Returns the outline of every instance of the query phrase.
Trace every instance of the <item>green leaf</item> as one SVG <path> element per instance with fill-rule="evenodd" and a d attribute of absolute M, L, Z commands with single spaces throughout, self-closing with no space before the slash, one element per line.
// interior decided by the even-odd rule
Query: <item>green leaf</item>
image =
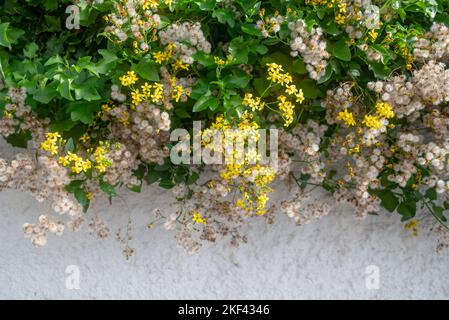
<path fill-rule="evenodd" d="M 64 149 L 65 153 L 72 152 L 74 152 L 75 148 L 75 146 L 74 142 L 72 138 L 69 138 L 66 143 L 64 147 Z"/>
<path fill-rule="evenodd" d="M 374 75 L 379 79 L 384 79 L 390 76 L 391 71 L 388 67 L 381 63 L 380 62 L 370 61 L 368 66 L 371 71 L 373 71 Z"/>
<path fill-rule="evenodd" d="M 263 35 L 260 29 L 257 28 L 256 25 L 252 24 L 243 24 L 241 28 L 243 32 L 249 34 L 249 35 L 258 36 L 263 36 Z"/>
<path fill-rule="evenodd" d="M 197 51 L 193 56 L 194 60 L 206 67 L 215 66 L 214 58 L 210 55 L 205 53 L 202 51 Z"/>
<path fill-rule="evenodd" d="M 44 104 L 47 104 L 58 95 L 58 94 L 57 90 L 56 92 L 57 82 L 52 82 L 52 83 L 42 88 L 37 89 L 34 94 L 33 96 L 34 100 L 35 100 Z"/>
<path fill-rule="evenodd" d="M 165 189 L 171 189 L 176 185 L 170 180 L 172 179 L 164 179 L 160 181 L 159 186 Z"/>
<path fill-rule="evenodd" d="M 210 11 L 214 9 L 216 5 L 216 0 L 197 0 L 195 2 L 201 10 L 206 11 Z"/>
<path fill-rule="evenodd" d="M 229 9 L 218 9 L 213 11 L 212 17 L 217 18 L 217 20 L 221 23 L 227 23 L 232 29 L 235 25 L 235 15 L 233 11 Z"/>
<path fill-rule="evenodd" d="M 251 78 L 247 75 L 239 75 L 241 76 L 235 75 L 229 75 L 223 78 L 223 82 L 226 88 L 246 88 Z"/>
<path fill-rule="evenodd" d="M 292 64 L 292 73 L 301 74 L 307 74 L 308 72 L 306 68 L 305 63 L 300 59 L 295 59 Z"/>
<path fill-rule="evenodd" d="M 134 64 L 131 69 L 136 72 L 139 76 L 146 80 L 151 81 L 158 81 L 160 80 L 159 73 L 159 66 L 153 61 L 142 59 L 138 64 Z"/>
<path fill-rule="evenodd" d="M 214 110 L 218 107 L 219 103 L 219 101 L 216 97 L 208 95 L 204 95 L 206 96 L 203 96 L 197 101 L 193 107 L 193 112 L 199 112 L 207 109 Z"/>
<path fill-rule="evenodd" d="M 27 148 L 27 144 L 30 139 L 31 141 L 31 133 L 28 131 L 20 131 L 19 133 L 15 133 L 10 135 L 6 137 L 6 141 L 11 145 L 15 147 L 23 148 Z"/>
<path fill-rule="evenodd" d="M 78 188 L 73 192 L 76 199 L 81 205 L 83 208 L 84 212 L 87 212 L 88 208 L 90 204 L 90 200 L 88 198 L 87 193 L 84 189 Z"/>
<path fill-rule="evenodd" d="M 89 124 L 93 122 L 93 118 L 94 114 L 100 110 L 100 104 L 96 102 L 90 102 L 76 101 L 78 102 L 71 103 L 68 108 L 67 110 L 71 115 L 72 122 L 73 121 L 79 121 L 85 124 Z"/>
<path fill-rule="evenodd" d="M 404 201 L 406 202 L 401 202 L 397 208 L 397 212 L 402 216 L 401 220 L 404 221 L 413 218 L 416 214 L 416 202 L 410 201 Z"/>
<path fill-rule="evenodd" d="M 346 40 L 342 39 L 334 43 L 330 43 L 328 46 L 328 51 L 335 57 L 343 61 L 347 61 L 347 62 L 351 61 L 351 53 L 350 48 Z"/>
<path fill-rule="evenodd" d="M 99 100 L 101 97 L 96 88 L 89 84 L 90 83 L 84 83 L 86 84 L 74 85 L 75 92 L 75 96 L 76 100 L 84 100 L 88 101 Z"/>
<path fill-rule="evenodd" d="M 39 49 L 38 45 L 34 42 L 30 43 L 24 48 L 24 53 L 25 57 L 32 58 L 36 57 L 36 54 Z"/>
<path fill-rule="evenodd" d="M 298 88 L 302 89 L 305 98 L 310 99 L 314 99 L 318 97 L 320 93 L 320 91 L 316 84 L 314 80 L 309 79 L 305 79 L 299 82 L 298 83 Z"/>
<path fill-rule="evenodd" d="M 390 212 L 394 212 L 396 208 L 397 208 L 399 204 L 399 200 L 390 189 L 385 189 L 383 190 L 375 190 L 375 194 L 381 199 L 381 201 L 380 205 Z"/>
<path fill-rule="evenodd" d="M 8 37 L 7 32 L 7 31 L 9 27 L 9 23 L 4 23 L 0 24 L 0 46 L 11 48 L 11 43 Z"/>
<path fill-rule="evenodd" d="M 435 188 L 430 188 L 428 189 L 427 189 L 425 193 L 425 197 L 431 200 L 436 200 L 437 198 L 437 194 Z"/>
<path fill-rule="evenodd" d="M 245 64 L 249 62 L 248 61 L 249 48 L 247 44 L 242 37 L 238 37 L 233 39 L 230 43 L 229 48 L 229 52 L 233 58 L 234 58 L 236 63 L 241 63 Z"/>
<path fill-rule="evenodd" d="M 110 197 L 114 197 L 118 195 L 117 194 L 115 188 L 110 184 L 102 180 L 100 180 L 99 185 L 101 190 Z"/>

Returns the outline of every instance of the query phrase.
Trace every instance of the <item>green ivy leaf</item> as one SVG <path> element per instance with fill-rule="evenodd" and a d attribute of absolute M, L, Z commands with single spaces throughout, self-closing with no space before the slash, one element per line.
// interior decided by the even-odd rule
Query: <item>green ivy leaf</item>
<path fill-rule="evenodd" d="M 115 188 L 110 184 L 102 180 L 100 180 L 99 185 L 101 190 L 110 197 L 114 197 L 118 195 L 117 194 Z"/>
<path fill-rule="evenodd" d="M 416 214 L 416 202 L 412 201 L 403 201 L 405 202 L 401 202 L 397 208 L 397 212 L 402 216 L 401 221 L 405 221 L 410 219 L 414 217 Z"/>
<path fill-rule="evenodd" d="M 241 30 L 245 33 L 250 34 L 248 35 L 259 36 L 263 36 L 261 30 L 256 27 L 256 25 L 252 24 L 244 24 L 243 26 L 242 24 Z"/>
<path fill-rule="evenodd" d="M 147 59 L 142 59 L 138 64 L 134 64 L 131 69 L 136 72 L 139 76 L 146 80 L 151 81 L 155 81 L 155 82 L 160 80 L 159 73 L 159 67 L 154 61 L 150 61 Z"/>
<path fill-rule="evenodd" d="M 346 41 L 347 40 L 342 39 L 334 43 L 330 43 L 328 46 L 328 51 L 335 57 L 340 60 L 348 62 L 351 61 L 351 53 L 350 48 Z"/>
<path fill-rule="evenodd" d="M 235 13 L 230 9 L 218 9 L 213 11 L 212 17 L 217 18 L 217 20 L 221 23 L 227 23 L 232 29 L 235 25 Z"/>
<path fill-rule="evenodd" d="M 76 188 L 73 193 L 76 199 L 81 205 L 83 208 L 84 212 L 87 212 L 88 209 L 90 204 L 90 200 L 88 198 L 87 193 L 85 190 L 81 188 Z"/>
<path fill-rule="evenodd" d="M 223 82 L 226 88 L 246 88 L 251 78 L 247 75 L 239 75 L 241 76 L 235 75 L 229 75 L 223 78 Z"/>
<path fill-rule="evenodd" d="M 206 96 L 203 96 L 197 101 L 193 107 L 193 112 L 199 112 L 207 109 L 214 110 L 218 107 L 219 103 L 219 101 L 216 97 L 208 95 L 204 95 Z"/>
<path fill-rule="evenodd" d="M 374 190 L 373 193 L 378 196 L 381 200 L 381 201 L 380 205 L 390 212 L 394 212 L 398 206 L 399 204 L 399 200 L 390 189 L 385 189 L 383 190 Z"/>

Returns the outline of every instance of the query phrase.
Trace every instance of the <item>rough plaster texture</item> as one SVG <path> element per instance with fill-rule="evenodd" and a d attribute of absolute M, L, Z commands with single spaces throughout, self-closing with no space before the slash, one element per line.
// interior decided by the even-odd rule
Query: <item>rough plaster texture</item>
<path fill-rule="evenodd" d="M 314 299 L 431 298 L 449 298 L 449 252 L 435 253 L 435 237 L 424 231 L 416 238 L 404 232 L 396 216 L 384 214 L 361 221 L 354 220 L 352 211 L 344 206 L 335 206 L 328 217 L 303 227 L 296 227 L 287 217 L 281 216 L 275 225 L 269 226 L 260 221 L 253 221 L 247 228 L 249 243 L 236 249 L 228 247 L 226 242 L 203 248 L 199 255 L 191 256 L 176 246 L 171 234 L 160 228 L 149 231 L 145 228 L 151 209 L 157 206 L 168 207 L 165 192 L 156 188 L 146 188 L 142 194 L 126 194 L 113 208 L 104 203 L 97 208 L 113 230 L 125 226 L 129 216 L 132 216 L 135 254 L 128 262 L 123 258 L 119 243 L 113 239 L 99 241 L 91 237 L 85 230 L 77 233 L 68 232 L 61 237 L 50 236 L 45 248 L 33 248 L 28 239 L 23 238 L 21 227 L 24 222 L 34 222 L 37 216 L 49 208 L 37 204 L 31 196 L 12 191 L 0 192 L 0 298 L 51 299 L 185 299 Z M 80 269 L 80 290 L 66 289 L 66 267 L 74 264 Z M 379 290 L 369 290 L 366 286 L 366 268 L 371 265 L 379 266 Z M 0 156 L 10 157 L 13 150 L 0 141 Z"/>

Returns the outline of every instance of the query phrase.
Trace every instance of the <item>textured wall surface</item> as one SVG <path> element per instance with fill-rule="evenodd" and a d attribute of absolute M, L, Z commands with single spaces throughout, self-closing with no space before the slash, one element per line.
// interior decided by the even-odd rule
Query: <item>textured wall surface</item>
<path fill-rule="evenodd" d="M 13 191 L 0 192 L 0 298 L 77 299 L 83 298 L 192 299 L 315 299 L 427 298 L 449 298 L 449 251 L 437 254 L 435 250 L 436 239 L 425 231 L 415 238 L 404 231 L 396 216 L 385 214 L 360 221 L 354 219 L 351 210 L 344 206 L 336 205 L 327 217 L 303 227 L 296 227 L 287 217 L 281 216 L 275 225 L 269 226 L 256 219 L 247 226 L 248 243 L 236 249 L 228 247 L 226 242 L 204 247 L 200 254 L 191 256 L 176 246 L 171 234 L 161 228 L 147 230 L 145 226 L 149 221 L 149 214 L 154 207 L 168 208 L 168 201 L 164 191 L 156 188 L 146 188 L 142 194 L 130 194 L 122 197 L 113 208 L 105 204 L 96 207 L 113 231 L 126 225 L 129 215 L 132 219 L 135 256 L 127 261 L 123 258 L 120 244 L 113 238 L 101 241 L 95 239 L 84 229 L 77 233 L 66 232 L 62 237 L 49 236 L 48 243 L 44 248 L 34 249 L 28 239 L 24 239 L 21 227 L 24 222 L 34 222 L 38 215 L 48 210 L 48 206 L 38 204 L 31 196 Z M 80 288 L 71 290 L 66 288 L 67 266 L 79 267 Z M 368 289 L 365 282 L 373 275 L 371 265 L 379 267 L 379 289 Z M 13 151 L 0 142 L 0 155 L 7 158 Z"/>

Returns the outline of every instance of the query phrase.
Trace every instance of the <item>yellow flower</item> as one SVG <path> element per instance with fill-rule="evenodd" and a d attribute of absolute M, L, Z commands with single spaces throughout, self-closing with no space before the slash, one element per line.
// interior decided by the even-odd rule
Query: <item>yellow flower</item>
<path fill-rule="evenodd" d="M 284 126 L 287 127 L 293 122 L 294 108 L 295 107 L 290 101 L 289 102 L 285 96 L 282 95 L 277 98 L 279 101 L 278 106 L 281 112 L 281 116 L 283 117 L 284 121 Z"/>
<path fill-rule="evenodd" d="M 394 117 L 395 115 L 392 109 L 391 105 L 385 102 L 378 102 L 376 105 L 376 112 L 378 116 L 384 118 L 389 119 Z"/>
<path fill-rule="evenodd" d="M 51 133 L 53 132 L 48 132 L 46 135 L 46 140 L 42 142 L 40 146 L 43 151 L 51 152 L 49 153 L 52 155 L 56 155 L 58 152 L 58 147 L 57 143 L 58 141 L 61 137 L 59 133 L 57 132 Z"/>
<path fill-rule="evenodd" d="M 144 97 L 140 92 L 138 89 L 131 92 L 132 104 L 137 105 L 142 101 Z"/>
<path fill-rule="evenodd" d="M 254 98 L 253 99 L 253 95 L 250 93 L 246 93 L 242 102 L 243 105 L 251 108 L 253 110 L 251 111 L 261 110 L 264 108 L 265 104 L 262 102 L 260 97 Z"/>
<path fill-rule="evenodd" d="M 346 126 L 355 126 L 356 124 L 354 117 L 352 112 L 348 112 L 346 108 L 344 111 L 338 113 L 337 120 L 339 120 L 344 122 Z"/>
<path fill-rule="evenodd" d="M 123 86 L 129 86 L 135 84 L 138 80 L 138 78 L 134 71 L 128 71 L 127 74 L 119 78 L 120 81 Z"/>
<path fill-rule="evenodd" d="M 178 85 L 176 85 L 173 89 L 171 97 L 178 103 L 181 97 L 184 92 L 184 88 L 182 86 Z"/>
<path fill-rule="evenodd" d="M 151 90 L 152 86 L 146 82 L 145 81 L 144 85 L 141 86 L 142 92 L 145 97 L 145 98 L 149 98 L 151 95 Z"/>
<path fill-rule="evenodd" d="M 178 59 L 172 63 L 172 67 L 173 67 L 175 71 L 182 70 L 188 70 L 189 68 L 189 64 L 184 63 L 180 60 Z"/>
<path fill-rule="evenodd" d="M 88 192 L 86 195 L 86 196 L 89 201 L 93 199 L 93 195 L 92 192 Z"/>
<path fill-rule="evenodd" d="M 382 124 L 377 116 L 367 115 L 365 115 L 365 117 L 361 124 L 363 124 L 367 127 L 371 129 L 377 129 L 381 127 L 382 125 Z"/>
<path fill-rule="evenodd" d="M 154 83 L 153 86 L 154 91 L 153 92 L 151 95 L 152 102 L 154 103 L 162 101 L 163 97 L 163 93 L 164 89 L 163 85 L 160 83 Z"/>
<path fill-rule="evenodd" d="M 346 21 L 346 17 L 343 15 L 339 13 L 338 12 L 335 16 L 335 21 L 336 23 L 341 25 L 345 23 Z"/>
<path fill-rule="evenodd" d="M 271 81 L 279 84 L 283 86 L 289 84 L 293 81 L 292 77 L 289 73 L 285 72 L 284 71 L 282 66 L 275 63 L 269 63 L 265 65 L 268 67 L 268 75 L 267 79 Z"/>
<path fill-rule="evenodd" d="M 219 57 L 215 56 L 214 58 L 214 62 L 219 66 L 222 66 L 226 64 L 226 62 L 222 59 Z"/>
<path fill-rule="evenodd" d="M 105 143 L 101 142 L 100 146 L 96 147 L 96 148 L 92 155 L 94 159 L 95 165 L 94 167 L 101 173 L 102 173 L 106 172 L 107 168 L 113 164 L 111 162 L 106 156 L 110 148 L 109 143 Z"/>
<path fill-rule="evenodd" d="M 87 134 L 83 134 L 85 135 L 81 136 L 79 140 L 84 143 L 87 143 L 90 139 L 90 138 Z"/>
<path fill-rule="evenodd" d="M 159 5 L 158 1 L 156 0 L 145 0 L 145 1 L 142 7 L 144 10 L 151 9 L 149 8 L 153 9 L 157 9 Z"/>
<path fill-rule="evenodd" d="M 111 111 L 111 107 L 107 104 L 103 104 L 101 107 L 102 111 L 105 113 L 107 113 Z"/>
<path fill-rule="evenodd" d="M 203 216 L 199 213 L 195 211 L 192 212 L 193 216 L 193 221 L 197 224 L 202 224 L 207 225 L 207 223 Z"/>
<path fill-rule="evenodd" d="M 412 234 L 415 236 L 419 235 L 418 234 L 418 223 L 416 219 L 414 219 L 404 225 L 404 229 L 408 231 L 412 231 Z"/>
<path fill-rule="evenodd" d="M 156 63 L 161 64 L 169 58 L 166 52 L 159 51 L 154 53 L 153 52 L 153 57 Z"/>
<path fill-rule="evenodd" d="M 368 33 L 371 38 L 373 42 L 377 39 L 378 35 L 378 33 L 375 29 L 371 29 L 373 30 L 369 30 L 371 31 Z"/>

